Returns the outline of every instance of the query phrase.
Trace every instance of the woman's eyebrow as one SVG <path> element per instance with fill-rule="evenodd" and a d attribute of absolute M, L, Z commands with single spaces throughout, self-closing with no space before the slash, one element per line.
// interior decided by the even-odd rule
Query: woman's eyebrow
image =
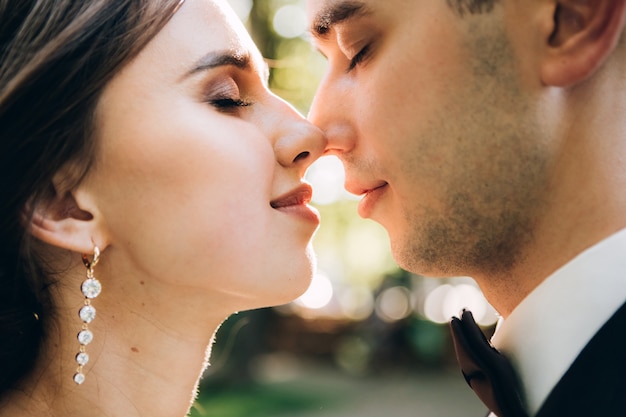
<path fill-rule="evenodd" d="M 364 2 L 352 0 L 345 0 L 336 2 L 324 8 L 315 16 L 311 25 L 310 31 L 313 36 L 317 38 L 324 38 L 327 33 L 331 30 L 333 26 L 349 19 L 366 15 L 371 13 L 371 11 Z"/>
<path fill-rule="evenodd" d="M 227 50 L 223 51 L 211 51 L 195 62 L 191 69 L 184 75 L 187 77 L 202 71 L 222 66 L 234 66 L 241 69 L 245 69 L 250 68 L 251 58 L 249 53 L 243 53 L 239 51 Z"/>

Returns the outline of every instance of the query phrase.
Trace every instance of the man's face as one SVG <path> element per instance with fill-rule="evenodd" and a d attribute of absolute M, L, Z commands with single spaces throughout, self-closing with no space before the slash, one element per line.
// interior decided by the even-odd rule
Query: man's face
<path fill-rule="evenodd" d="M 329 65 L 311 109 L 310 119 L 327 133 L 329 140 L 328 152 L 337 155 L 345 166 L 347 191 L 364 196 L 358 207 L 360 215 L 379 222 L 388 230 L 395 259 L 403 267 L 412 271 L 435 276 L 490 272 L 513 266 L 521 248 L 528 243 L 546 181 L 545 149 L 536 109 L 531 103 L 534 99 L 533 89 L 526 86 L 504 24 L 506 14 L 499 5 L 488 13 L 462 16 L 445 1 L 384 0 L 309 0 L 307 10 L 315 45 L 327 57 Z"/>

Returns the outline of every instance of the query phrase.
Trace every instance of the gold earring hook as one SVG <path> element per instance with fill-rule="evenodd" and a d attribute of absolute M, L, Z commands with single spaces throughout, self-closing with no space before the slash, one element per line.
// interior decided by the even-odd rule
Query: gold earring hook
<path fill-rule="evenodd" d="M 95 267 L 99 260 L 100 255 L 100 251 L 98 247 L 94 245 L 94 251 L 93 258 L 90 262 L 88 255 L 83 253 L 82 258 L 84 264 L 89 270 L 93 270 L 94 266 Z"/>

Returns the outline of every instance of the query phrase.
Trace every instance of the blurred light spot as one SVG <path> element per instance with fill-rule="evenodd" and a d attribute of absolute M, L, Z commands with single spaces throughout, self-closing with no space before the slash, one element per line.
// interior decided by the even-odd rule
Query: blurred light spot
<path fill-rule="evenodd" d="M 345 193 L 343 187 L 345 179 L 345 173 L 342 165 L 338 158 L 331 156 L 319 158 L 310 168 L 307 174 L 307 180 L 313 185 L 313 196 L 312 201 L 317 204 L 324 205 L 331 204 L 341 199 Z"/>
<path fill-rule="evenodd" d="M 240 19 L 245 23 L 248 19 L 252 8 L 253 2 L 252 0 L 228 0 L 228 2 Z"/>
<path fill-rule="evenodd" d="M 389 322 L 400 320 L 407 317 L 411 311 L 411 295 L 407 288 L 399 286 L 386 289 L 378 296 L 376 304 L 376 311 L 378 316 L 383 320 Z"/>
<path fill-rule="evenodd" d="M 483 300 L 482 293 L 477 288 L 467 284 L 461 284 L 453 287 L 453 290 L 449 292 L 442 306 L 443 311 L 446 316 L 451 317 L 459 314 L 461 310 L 465 308 L 471 310 L 476 321 L 480 318 L 483 317 L 486 311 L 486 304 Z"/>
<path fill-rule="evenodd" d="M 273 26 L 277 34 L 285 38 L 294 38 L 306 33 L 307 21 L 305 12 L 303 7 L 294 5 L 287 5 L 278 9 L 274 15 Z"/>
<path fill-rule="evenodd" d="M 339 298 L 339 301 L 343 314 L 348 318 L 352 320 L 359 321 L 366 319 L 371 315 L 374 309 L 374 301 L 371 292 L 368 288 L 360 286 L 356 286 L 343 291 Z"/>
<path fill-rule="evenodd" d="M 255 356 L 251 359 L 250 368 L 252 374 L 255 379 L 261 382 L 268 383 L 284 382 L 295 378 L 300 372 L 300 363 L 294 355 L 287 353 L 276 352 L 268 354 L 260 354 Z"/>
<path fill-rule="evenodd" d="M 310 309 L 320 309 L 326 306 L 332 298 L 333 294 L 333 288 L 330 279 L 324 275 L 318 273 L 314 276 L 310 285 L 306 292 L 295 301 L 298 304 Z"/>
<path fill-rule="evenodd" d="M 477 323 L 484 326 L 488 326 L 493 324 L 497 321 L 498 317 L 492 306 L 487 302 L 482 293 L 475 285 L 465 284 L 452 285 L 444 284 L 433 290 L 427 297 L 424 304 L 424 313 L 429 320 L 438 323 L 444 323 L 450 320 L 452 316 L 458 316 L 463 309 L 469 309 L 472 313 Z"/>
<path fill-rule="evenodd" d="M 424 302 L 424 315 L 430 320 L 436 323 L 446 323 L 450 318 L 445 315 L 442 307 L 448 294 L 453 288 L 451 285 L 445 284 L 437 287 L 429 293 Z M 453 314 L 459 313 L 457 312 Z"/>

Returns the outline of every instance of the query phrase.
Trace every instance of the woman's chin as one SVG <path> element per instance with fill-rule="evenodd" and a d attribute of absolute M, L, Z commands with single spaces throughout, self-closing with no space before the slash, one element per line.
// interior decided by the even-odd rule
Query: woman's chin
<path fill-rule="evenodd" d="M 278 306 L 288 304 L 296 300 L 307 291 L 311 283 L 313 275 L 313 268 L 306 273 L 291 276 L 288 281 L 284 282 L 281 288 L 274 288 L 274 291 L 262 300 L 258 300 L 260 305 L 252 308 L 261 308 Z"/>

